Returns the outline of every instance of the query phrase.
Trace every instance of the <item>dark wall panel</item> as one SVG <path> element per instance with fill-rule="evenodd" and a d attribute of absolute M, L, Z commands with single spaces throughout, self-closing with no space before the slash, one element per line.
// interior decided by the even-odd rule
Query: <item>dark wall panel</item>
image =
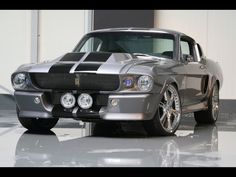
<path fill-rule="evenodd" d="M 112 28 L 117 27 L 136 27 L 153 28 L 154 26 L 154 10 L 94 10 L 94 29 Z"/>

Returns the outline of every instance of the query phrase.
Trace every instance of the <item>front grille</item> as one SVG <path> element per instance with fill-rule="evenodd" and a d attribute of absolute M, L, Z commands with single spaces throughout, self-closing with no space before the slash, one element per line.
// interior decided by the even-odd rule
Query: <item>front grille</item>
<path fill-rule="evenodd" d="M 118 89 L 119 85 L 119 76 L 117 75 L 113 75 L 93 74 L 75 74 L 55 73 L 31 73 L 30 76 L 32 83 L 37 87 L 43 89 L 67 90 L 78 90 L 99 91 L 112 91 Z"/>

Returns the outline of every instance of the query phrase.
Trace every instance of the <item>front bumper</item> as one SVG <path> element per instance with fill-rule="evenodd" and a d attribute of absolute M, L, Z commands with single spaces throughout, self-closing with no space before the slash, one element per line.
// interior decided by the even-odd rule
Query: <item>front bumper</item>
<path fill-rule="evenodd" d="M 96 110 L 83 110 L 77 107 L 67 112 L 62 111 L 63 108 L 59 109 L 58 106 L 52 104 L 43 92 L 28 92 L 16 91 L 15 96 L 16 102 L 19 109 L 19 117 L 26 117 L 30 118 L 34 117 L 41 118 L 70 117 L 71 118 L 80 119 L 84 121 L 103 120 L 115 120 L 119 121 L 142 120 L 147 120 L 151 119 L 154 115 L 156 111 L 158 103 L 159 98 L 159 94 L 109 94 L 107 103 L 108 102 L 106 106 L 102 106 Z M 115 99 L 118 103 L 115 107 L 111 103 L 111 99 Z M 40 102 L 35 101 L 35 98 L 39 98 Z"/>

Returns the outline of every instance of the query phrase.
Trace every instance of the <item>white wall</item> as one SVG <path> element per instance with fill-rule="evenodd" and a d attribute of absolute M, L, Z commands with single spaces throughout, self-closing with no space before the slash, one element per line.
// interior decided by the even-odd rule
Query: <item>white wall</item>
<path fill-rule="evenodd" d="M 6 89 L 13 91 L 11 84 L 10 79 L 11 74 L 22 64 L 29 63 L 31 62 L 31 24 L 32 10 L 0 10 L 0 73 L 0 93 L 7 93 Z M 85 10 L 43 10 L 39 12 L 39 31 L 40 35 L 38 39 L 39 39 L 39 57 L 40 61 L 48 59 L 53 59 L 60 56 L 66 52 L 70 52 L 76 45 L 84 34 L 86 29 L 85 24 Z"/>
<path fill-rule="evenodd" d="M 2 86 L 8 89 L 12 89 L 10 78 L 11 75 L 18 66 L 24 63 L 30 63 L 30 37 L 31 37 L 30 33 L 31 25 L 30 27 L 31 13 L 29 10 L 1 10 L 0 13 L 0 74 L 0 87 Z M 4 91 L 0 88 L 0 92 Z"/>
<path fill-rule="evenodd" d="M 155 27 L 171 29 L 180 31 L 186 34 L 191 36 L 200 43 L 207 57 L 216 61 L 221 65 L 223 72 L 224 77 L 224 81 L 222 89 L 220 93 L 220 99 L 236 99 L 236 82 L 234 82 L 234 76 L 236 73 L 235 67 L 236 65 L 235 52 L 236 48 L 235 44 L 236 38 L 236 11 L 234 10 L 182 10 L 157 10 L 155 13 Z"/>
<path fill-rule="evenodd" d="M 40 27 L 39 31 L 40 35 L 39 50 L 39 55 L 40 61 L 56 58 L 67 52 L 71 52 L 76 45 L 84 34 L 85 26 L 84 28 L 85 20 L 85 10 L 41 10 L 39 15 L 40 21 Z"/>

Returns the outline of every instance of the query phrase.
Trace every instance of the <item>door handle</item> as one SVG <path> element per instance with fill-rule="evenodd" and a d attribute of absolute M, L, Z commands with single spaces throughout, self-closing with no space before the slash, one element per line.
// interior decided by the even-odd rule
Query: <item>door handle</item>
<path fill-rule="evenodd" d="M 200 65 L 200 69 L 206 69 L 206 65 Z"/>

